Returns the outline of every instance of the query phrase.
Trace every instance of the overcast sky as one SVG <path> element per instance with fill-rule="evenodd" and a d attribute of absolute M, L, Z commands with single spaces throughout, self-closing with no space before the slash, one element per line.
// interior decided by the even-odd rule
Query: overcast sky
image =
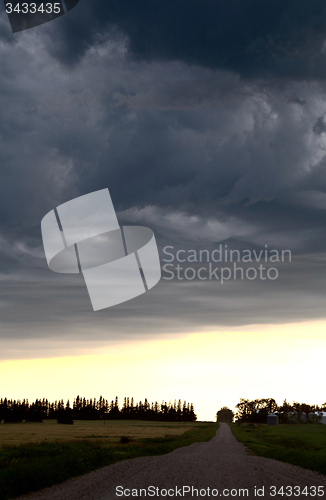
<path fill-rule="evenodd" d="M 147 338 L 231 326 L 305 321 L 325 318 L 326 272 L 326 99 L 326 6 L 324 1 L 288 0 L 81 0 L 76 8 L 53 22 L 13 35 L 2 3 L 0 14 L 0 266 L 1 277 L 0 320 L 3 359 L 12 356 L 8 345 L 33 338 L 78 341 L 86 339 L 112 341 L 122 338 Z M 145 225 L 154 230 L 161 255 L 166 244 L 178 249 L 217 249 L 220 243 L 234 249 L 289 249 L 293 260 L 278 265 L 278 280 L 210 281 L 163 280 L 150 292 L 124 304 L 94 314 L 82 277 L 56 274 L 47 269 L 39 224 L 46 213 L 67 200 L 107 187 L 121 223 Z"/>

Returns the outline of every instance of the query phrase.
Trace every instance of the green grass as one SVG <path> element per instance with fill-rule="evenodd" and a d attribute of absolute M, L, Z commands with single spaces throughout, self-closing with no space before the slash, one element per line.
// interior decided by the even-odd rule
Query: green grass
<path fill-rule="evenodd" d="M 60 483 L 72 477 L 78 476 L 99 468 L 108 465 L 124 460 L 144 456 L 153 456 L 168 453 L 179 447 L 186 446 L 198 441 L 207 441 L 214 437 L 219 424 L 208 422 L 198 422 L 191 429 L 180 435 L 152 438 L 141 438 L 135 439 L 125 444 L 97 440 L 93 442 L 86 440 L 80 441 L 52 443 L 46 442 L 25 444 L 17 446 L 1 446 L 0 451 L 0 500 L 6 500 L 22 494 Z M 171 431 L 175 424 L 171 424 Z"/>
<path fill-rule="evenodd" d="M 243 443 L 247 447 L 258 455 L 286 462 L 324 474 L 326 474 L 326 426 L 321 424 L 317 425 L 308 424 L 271 426 L 252 424 L 243 425 L 231 424 L 232 431 L 237 440 Z"/>

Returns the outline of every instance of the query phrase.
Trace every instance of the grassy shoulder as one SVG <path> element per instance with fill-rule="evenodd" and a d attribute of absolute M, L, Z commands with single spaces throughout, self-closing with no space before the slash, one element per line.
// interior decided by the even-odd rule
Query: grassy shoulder
<path fill-rule="evenodd" d="M 165 425 L 166 435 L 153 438 L 129 438 L 123 434 L 120 440 L 111 442 L 106 439 L 97 438 L 96 441 L 85 439 L 67 442 L 54 442 L 28 443 L 16 446 L 1 446 L 0 451 L 0 500 L 6 500 L 22 494 L 60 483 L 68 479 L 123 460 L 147 456 L 159 455 L 168 453 L 179 447 L 187 446 L 198 441 L 209 441 L 215 434 L 218 428 L 218 424 L 210 422 L 197 422 L 182 434 L 172 434 L 173 430 L 177 424 L 170 423 L 171 431 L 169 435 L 169 425 Z M 150 426 L 151 422 L 144 422 L 144 426 Z"/>
<path fill-rule="evenodd" d="M 326 474 L 326 426 L 321 424 L 317 425 L 309 424 L 285 425 L 272 426 L 253 424 L 230 424 L 231 430 L 236 439 L 258 455 L 286 462 L 324 474 Z"/>

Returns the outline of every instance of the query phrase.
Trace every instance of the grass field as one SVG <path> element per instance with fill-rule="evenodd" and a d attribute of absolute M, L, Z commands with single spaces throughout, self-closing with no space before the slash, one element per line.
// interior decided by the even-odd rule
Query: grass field
<path fill-rule="evenodd" d="M 151 422 L 147 421 L 105 421 L 77 421 L 71 426 L 58 424 L 54 421 L 44 421 L 43 423 L 11 424 L 0 424 L 0 500 L 6 500 L 25 493 L 63 482 L 68 479 L 119 461 L 142 456 L 150 456 L 168 453 L 179 447 L 187 446 L 197 441 L 207 441 L 214 437 L 219 424 L 209 422 L 181 423 Z M 121 437 L 132 439 L 124 445 L 120 442 Z"/>
<path fill-rule="evenodd" d="M 139 421 L 123 421 L 119 420 L 95 421 L 81 421 L 75 420 L 73 425 L 58 425 L 56 420 L 44 420 L 43 423 L 27 423 L 5 424 L 0 424 L 0 446 L 15 446 L 23 444 L 47 442 L 56 443 L 61 442 L 86 440 L 92 442 L 99 442 L 114 443 L 118 442 L 122 435 L 133 439 L 160 438 L 168 436 L 176 436 L 194 428 L 201 424 L 189 422 L 181 423 Z"/>
<path fill-rule="evenodd" d="M 294 425 L 284 425 L 272 426 L 252 424 L 243 425 L 231 424 L 232 431 L 237 440 L 243 443 L 258 455 L 286 462 L 324 474 L 326 474 L 326 426 L 321 424 L 317 425 L 304 424 Z"/>

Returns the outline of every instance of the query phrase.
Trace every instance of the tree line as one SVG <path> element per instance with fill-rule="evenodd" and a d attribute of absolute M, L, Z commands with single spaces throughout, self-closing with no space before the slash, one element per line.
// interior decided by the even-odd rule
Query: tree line
<path fill-rule="evenodd" d="M 193 404 L 175 400 L 173 404 L 164 402 L 160 404 L 156 401 L 150 404 L 147 399 L 135 403 L 134 398 L 125 398 L 122 407 L 120 407 L 118 397 L 110 402 L 102 397 L 87 399 L 78 395 L 71 405 L 69 399 L 66 403 L 61 399 L 51 403 L 46 399 L 37 399 L 33 402 L 29 403 L 28 399 L 18 400 L 14 400 L 5 398 L 0 400 L 0 421 L 9 422 L 22 422 L 23 420 L 31 422 L 41 422 L 45 419 L 57 419 L 59 423 L 71 423 L 76 420 L 119 419 L 142 420 L 175 421 L 192 422 L 197 420 Z"/>
<path fill-rule="evenodd" d="M 307 415 L 311 413 L 326 411 L 326 402 L 320 407 L 317 405 L 311 405 L 304 403 L 293 402 L 292 404 L 288 403 L 286 399 L 284 400 L 282 405 L 278 405 L 273 398 L 260 399 L 250 400 L 242 398 L 236 406 L 237 412 L 235 416 L 238 422 L 265 423 L 268 414 L 278 411 L 278 414 L 280 423 L 287 423 L 295 420 L 300 421 L 302 418 L 303 414 Z"/>

